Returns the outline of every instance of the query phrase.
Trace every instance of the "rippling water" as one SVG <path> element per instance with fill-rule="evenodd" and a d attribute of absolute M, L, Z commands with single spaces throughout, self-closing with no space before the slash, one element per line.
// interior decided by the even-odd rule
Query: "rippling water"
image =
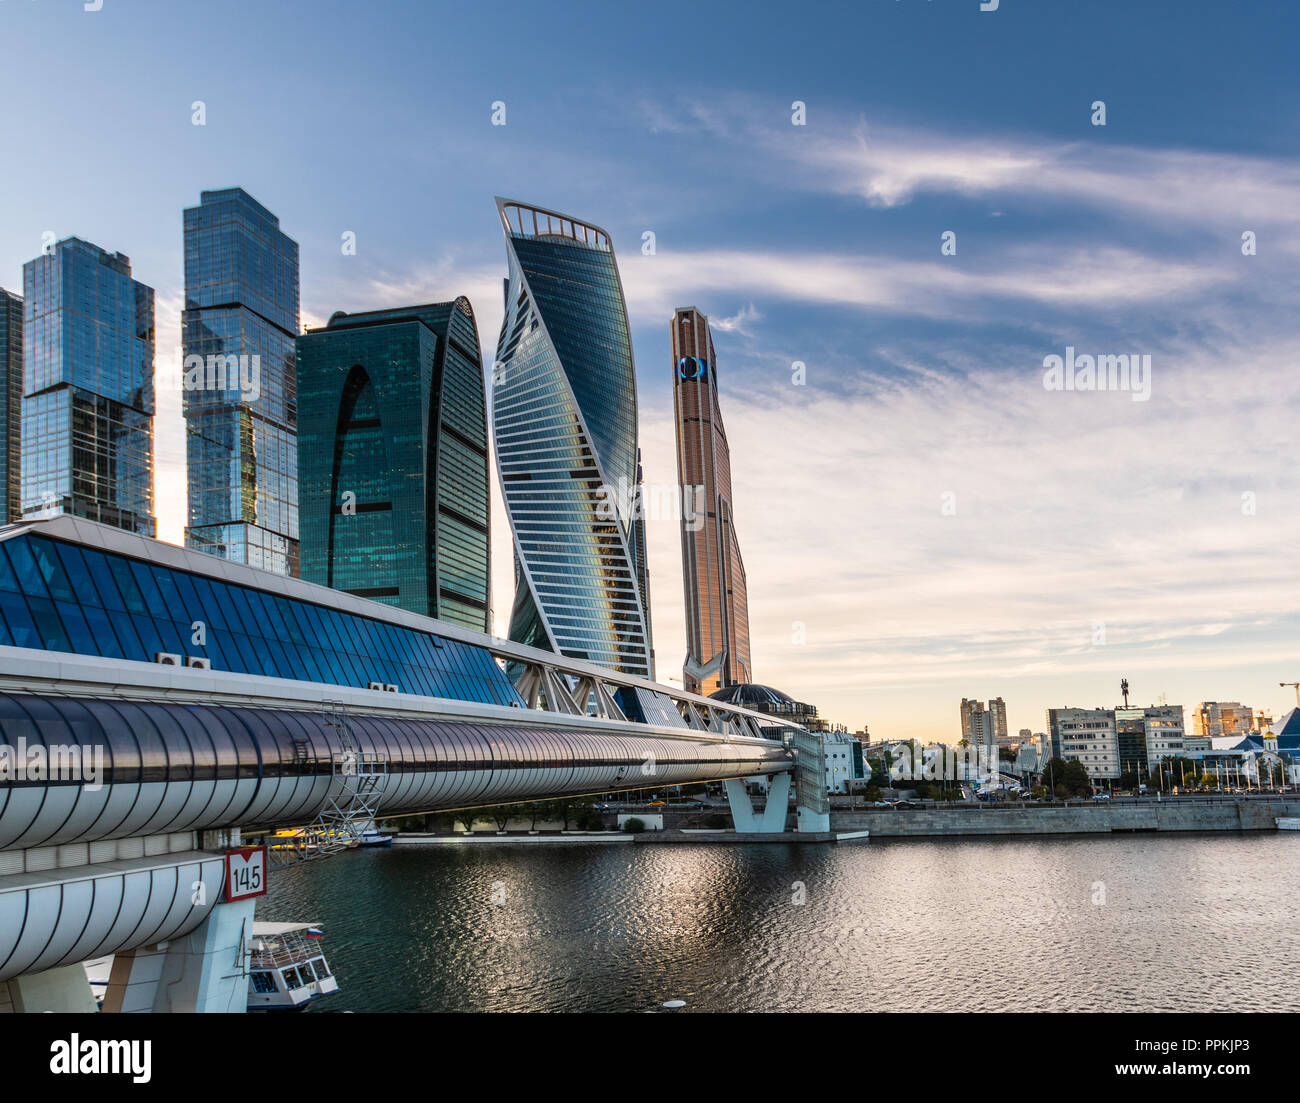
<path fill-rule="evenodd" d="M 503 847 L 402 847 L 356 851 L 272 875 L 270 892 L 258 906 L 258 919 L 320 922 L 326 930 L 325 951 L 342 989 L 312 1011 L 643 1011 L 679 997 L 694 1011 L 1300 1010 L 1300 834 L 1275 835 L 874 841 L 833 845 Z"/>

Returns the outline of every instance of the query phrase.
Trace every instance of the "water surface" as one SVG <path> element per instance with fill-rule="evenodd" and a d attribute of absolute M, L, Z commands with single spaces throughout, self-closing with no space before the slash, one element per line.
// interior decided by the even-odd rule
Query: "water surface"
<path fill-rule="evenodd" d="M 326 928 L 325 951 L 342 988 L 311 1011 L 644 1011 L 675 997 L 688 1001 L 688 1011 L 1298 1011 L 1300 1002 L 1300 834 L 1271 834 L 1032 839 L 898 840 L 835 844 L 396 847 L 355 851 L 273 874 L 257 919 L 314 921 Z"/>

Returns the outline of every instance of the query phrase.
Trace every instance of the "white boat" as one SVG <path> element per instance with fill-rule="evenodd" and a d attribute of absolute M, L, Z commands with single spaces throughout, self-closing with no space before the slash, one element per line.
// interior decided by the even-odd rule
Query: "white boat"
<path fill-rule="evenodd" d="M 1275 822 L 1278 830 L 1293 831 L 1300 831 L 1300 817 L 1277 817 Z"/>
<path fill-rule="evenodd" d="M 252 929 L 247 1010 L 298 1010 L 317 999 L 338 992 L 338 984 L 324 958 L 320 942 L 321 932 L 318 926 L 308 923 L 278 923 L 254 922 Z"/>
<path fill-rule="evenodd" d="M 102 1008 L 104 998 L 109 981 L 113 960 L 113 954 L 82 962 L 96 1005 Z"/>
<path fill-rule="evenodd" d="M 370 830 L 362 833 L 359 837 L 359 845 L 364 847 L 367 846 L 391 846 L 393 841 L 393 835 L 383 833 L 377 830 Z"/>
<path fill-rule="evenodd" d="M 292 1010 L 304 1008 L 313 1000 L 338 992 L 338 985 L 325 960 L 320 942 L 318 926 L 302 923 L 255 923 L 252 928 L 249 984 L 247 1002 L 247 1010 Z M 114 960 L 112 955 L 83 962 L 83 967 L 97 1005 L 102 1006 Z"/>

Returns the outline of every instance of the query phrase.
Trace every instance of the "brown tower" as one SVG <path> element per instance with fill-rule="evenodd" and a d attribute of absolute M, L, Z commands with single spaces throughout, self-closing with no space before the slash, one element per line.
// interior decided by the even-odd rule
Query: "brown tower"
<path fill-rule="evenodd" d="M 707 317 L 694 308 L 677 309 L 671 324 L 675 417 L 679 478 L 683 491 L 682 546 L 688 652 L 683 667 L 685 688 L 708 695 L 722 686 L 752 682 L 746 578 L 734 524 L 729 446 L 718 404 L 715 354 Z"/>

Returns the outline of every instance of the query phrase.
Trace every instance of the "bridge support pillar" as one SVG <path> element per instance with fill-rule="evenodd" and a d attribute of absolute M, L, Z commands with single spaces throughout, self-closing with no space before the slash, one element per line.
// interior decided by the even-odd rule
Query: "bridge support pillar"
<path fill-rule="evenodd" d="M 255 898 L 215 905 L 203 923 L 191 933 L 171 942 L 116 954 L 103 1003 L 103 1012 L 175 1012 L 242 1013 L 246 1011 L 248 982 L 248 944 L 251 936 Z"/>
<path fill-rule="evenodd" d="M 84 967 L 80 963 L 53 968 L 40 973 L 25 975 L 0 983 L 0 1011 L 11 1011 L 21 1013 L 94 1013 L 98 1010 Z"/>
<path fill-rule="evenodd" d="M 743 779 L 727 779 L 725 783 L 735 830 L 740 833 L 780 833 L 784 831 L 787 816 L 791 774 L 787 772 L 775 775 L 771 780 L 764 809 L 761 813 L 755 814 Z"/>
<path fill-rule="evenodd" d="M 829 812 L 797 806 L 797 820 L 796 831 L 801 832 L 825 833 L 830 831 L 830 819 Z"/>

